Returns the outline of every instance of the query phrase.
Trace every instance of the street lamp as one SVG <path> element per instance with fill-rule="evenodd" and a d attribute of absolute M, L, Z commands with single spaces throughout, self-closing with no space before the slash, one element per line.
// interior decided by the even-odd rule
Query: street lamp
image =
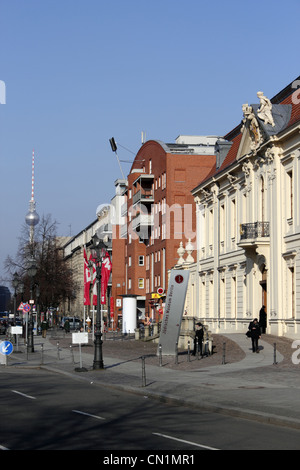
<path fill-rule="evenodd" d="M 91 252 L 96 264 L 97 293 L 97 302 L 96 325 L 95 335 L 94 346 L 95 344 L 94 352 L 94 356 L 93 369 L 104 369 L 102 350 L 102 346 L 101 319 L 100 306 L 101 284 L 101 270 L 103 258 L 106 252 L 107 247 L 103 241 L 96 234 L 91 238 L 92 242 L 90 246 Z"/>
<path fill-rule="evenodd" d="M 28 325 L 28 334 L 27 351 L 29 352 L 31 348 L 31 352 L 34 352 L 33 330 L 33 319 L 32 310 L 30 310 L 29 320 Z M 31 258 L 29 267 L 27 270 L 28 275 L 31 279 L 30 284 L 30 296 L 32 300 L 33 294 L 33 288 L 34 284 L 33 280 L 36 275 L 37 271 L 37 268 L 36 263 L 34 259 L 32 259 Z"/>
<path fill-rule="evenodd" d="M 17 272 L 15 272 L 13 278 L 12 283 L 14 290 L 14 326 L 16 323 L 16 304 L 17 292 L 17 288 L 19 284 L 19 277 Z"/>

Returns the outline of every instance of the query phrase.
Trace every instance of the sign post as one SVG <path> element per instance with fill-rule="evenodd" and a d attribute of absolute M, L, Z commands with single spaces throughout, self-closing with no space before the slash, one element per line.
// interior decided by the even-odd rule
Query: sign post
<path fill-rule="evenodd" d="M 74 344 L 78 344 L 79 346 L 80 366 L 80 368 L 75 368 L 76 371 L 87 371 L 87 369 L 82 367 L 82 361 L 81 344 L 88 344 L 88 332 L 80 332 L 78 333 L 72 333 L 72 343 Z"/>
<path fill-rule="evenodd" d="M 23 330 L 22 326 L 12 326 L 11 329 L 11 334 L 16 335 L 17 351 L 15 352 L 19 352 L 19 335 L 22 335 L 23 331 Z"/>
<path fill-rule="evenodd" d="M 185 301 L 186 294 L 190 272 L 187 270 L 177 270 L 173 269 L 171 272 L 163 317 L 160 335 L 159 344 L 161 347 L 162 355 L 176 355 L 176 344 L 178 344 L 181 323 Z"/>
<path fill-rule="evenodd" d="M 0 344 L 0 349 L 1 359 L 0 363 L 6 365 L 7 365 L 7 356 L 11 354 L 13 351 L 13 346 L 11 342 L 7 341 L 2 341 Z"/>

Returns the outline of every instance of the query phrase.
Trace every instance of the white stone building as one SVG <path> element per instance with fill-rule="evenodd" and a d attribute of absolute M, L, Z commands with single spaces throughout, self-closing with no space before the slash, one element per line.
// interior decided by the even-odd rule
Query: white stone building
<path fill-rule="evenodd" d="M 256 105 L 243 105 L 243 121 L 216 144 L 216 166 L 208 177 L 192 191 L 197 205 L 197 248 L 194 252 L 195 263 L 188 265 L 191 273 L 186 303 L 189 313 L 203 321 L 214 332 L 226 332 L 246 331 L 250 320 L 259 316 L 259 309 L 265 304 L 267 315 L 267 333 L 296 337 L 300 334 L 300 127 L 300 94 L 298 88 L 299 78 L 289 85 L 270 101 L 259 91 Z"/>

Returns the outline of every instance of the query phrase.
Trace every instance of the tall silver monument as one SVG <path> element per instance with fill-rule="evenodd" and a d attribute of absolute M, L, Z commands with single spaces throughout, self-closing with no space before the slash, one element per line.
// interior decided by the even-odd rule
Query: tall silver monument
<path fill-rule="evenodd" d="M 30 236 L 29 243 L 30 241 L 30 246 L 33 250 L 34 236 L 34 230 L 35 226 L 39 223 L 40 218 L 35 209 L 36 205 L 36 203 L 34 199 L 34 151 L 33 149 L 32 156 L 32 182 L 31 199 L 29 202 L 29 210 L 25 218 L 26 224 L 29 226 L 30 230 Z"/>

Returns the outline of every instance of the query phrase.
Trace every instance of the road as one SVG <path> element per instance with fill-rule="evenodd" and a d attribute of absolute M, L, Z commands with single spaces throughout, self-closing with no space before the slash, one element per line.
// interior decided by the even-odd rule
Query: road
<path fill-rule="evenodd" d="M 146 387 L 143 395 L 124 393 L 107 387 L 42 370 L 31 370 L 0 368 L 0 388 L 1 404 L 0 411 L 1 433 L 0 448 L 10 450 L 65 450 L 132 451 L 137 450 L 152 451 L 151 456 L 163 450 L 184 452 L 186 456 L 201 450 L 245 450 L 249 449 L 280 450 L 300 449 L 299 431 L 289 429 L 197 410 L 181 406 L 172 406 L 148 398 Z"/>

